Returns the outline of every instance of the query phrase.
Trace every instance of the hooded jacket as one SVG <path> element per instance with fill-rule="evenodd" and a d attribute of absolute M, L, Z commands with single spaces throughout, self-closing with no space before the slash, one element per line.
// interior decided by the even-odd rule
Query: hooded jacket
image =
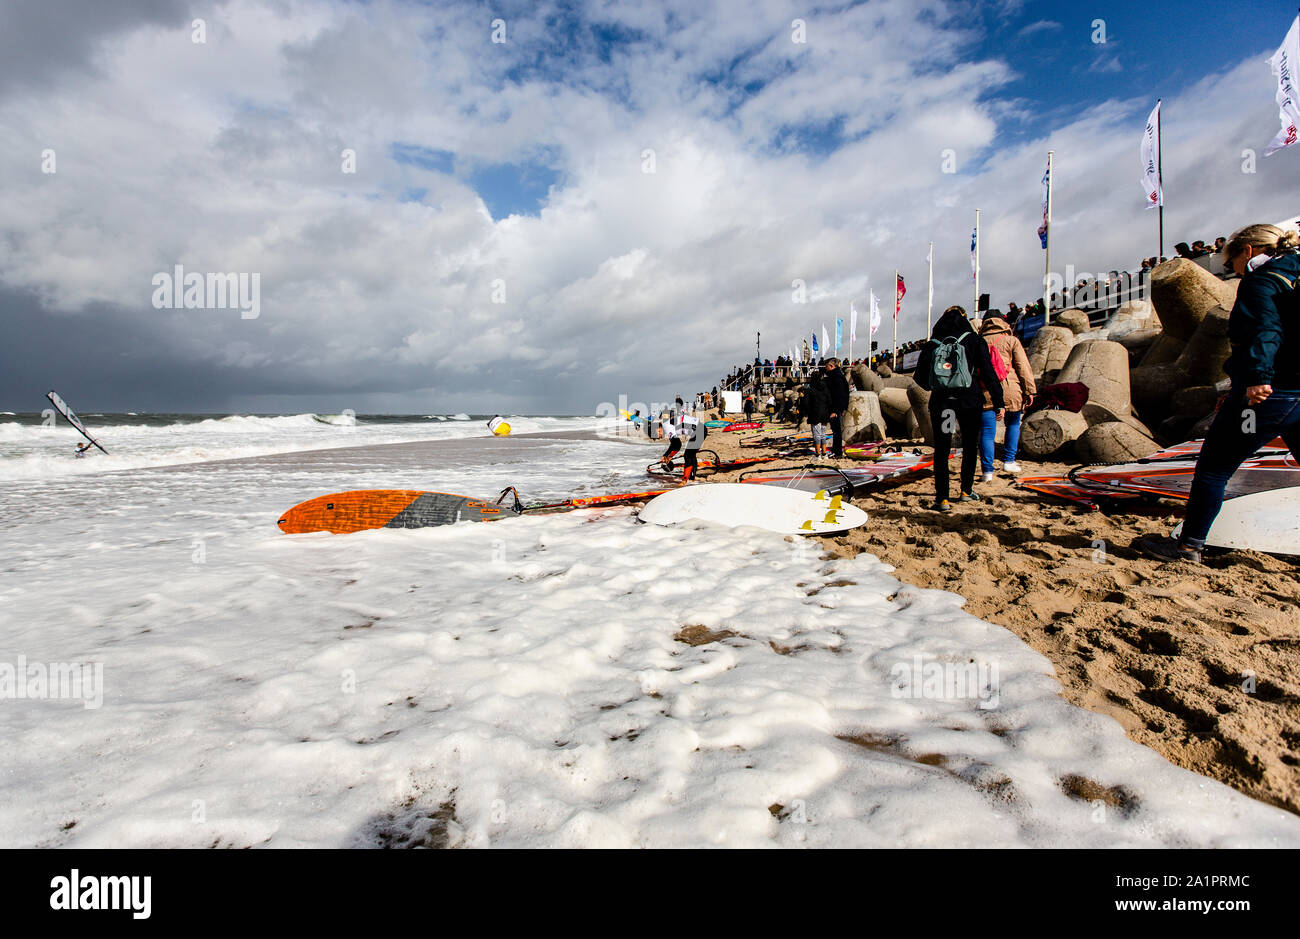
<path fill-rule="evenodd" d="M 948 310 L 933 327 L 931 338 L 923 348 L 913 377 L 922 388 L 931 392 L 930 409 L 951 406 L 958 409 L 982 410 L 984 393 L 987 389 L 995 409 L 1004 408 L 1003 388 L 992 366 L 987 343 L 975 333 L 964 315 L 956 310 Z M 930 375 L 935 351 L 941 341 L 957 339 L 965 347 L 967 360 L 972 372 L 972 384 L 970 388 L 955 390 L 930 388 Z"/>
<path fill-rule="evenodd" d="M 1036 384 L 1026 352 L 1021 342 L 1014 334 L 1008 322 L 1000 317 L 992 317 L 982 321 L 979 333 L 991 349 L 996 349 L 1008 370 L 1007 376 L 1001 383 L 1006 411 L 1017 412 L 1024 410 L 1025 396 L 1037 395 Z M 992 408 L 991 398 L 986 392 L 984 406 L 986 410 Z"/>
<path fill-rule="evenodd" d="M 826 370 L 822 380 L 829 395 L 831 413 L 843 415 L 850 402 L 850 389 L 842 367 Z"/>
<path fill-rule="evenodd" d="M 1256 385 L 1271 385 L 1275 391 L 1300 392 L 1300 309 L 1294 289 L 1300 274 L 1300 256 L 1285 253 L 1246 273 L 1239 287 L 1228 325 L 1231 354 L 1224 367 L 1237 391 Z"/>
<path fill-rule="evenodd" d="M 810 424 L 826 424 L 832 412 L 832 403 L 830 394 L 825 382 L 819 379 L 811 382 L 808 389 L 807 406 L 806 414 Z"/>

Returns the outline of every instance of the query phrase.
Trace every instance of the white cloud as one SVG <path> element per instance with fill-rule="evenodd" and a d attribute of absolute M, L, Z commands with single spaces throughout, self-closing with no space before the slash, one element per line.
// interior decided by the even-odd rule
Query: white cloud
<path fill-rule="evenodd" d="M 1063 25 L 1059 22 L 1047 20 L 1038 20 L 1020 29 L 1017 35 L 1021 38 L 1026 38 L 1044 32 L 1054 32 L 1064 29 Z"/>
<path fill-rule="evenodd" d="M 54 316 L 108 302 L 122 319 L 162 335 L 178 357 L 238 371 L 240 389 L 344 387 L 413 409 L 490 395 L 520 410 L 583 407 L 617 396 L 704 387 L 752 353 L 755 330 L 776 350 L 865 300 L 867 278 L 886 291 L 895 266 L 909 277 L 900 336 L 913 339 L 924 325 L 926 242 L 935 241 L 936 308 L 970 301 L 968 246 L 974 208 L 983 209 L 982 284 L 999 304 L 1037 294 L 1043 258 L 1037 242 L 1039 182 L 1048 147 L 1057 155 L 1055 261 L 1088 270 L 1131 267 L 1154 250 L 1154 219 L 1143 211 L 1136 147 L 1149 101 L 1100 102 L 1037 141 L 1004 143 L 1008 104 L 988 97 L 1013 77 L 1004 61 L 962 61 L 975 37 L 953 4 L 896 0 L 813 14 L 775 3 L 675 6 L 603 2 L 588 15 L 644 31 L 652 38 L 600 62 L 585 38 L 547 33 L 547 13 L 508 19 L 511 44 L 494 48 L 482 8 L 297 3 L 269 6 L 233 0 L 214 19 L 207 47 L 191 46 L 187 28 L 144 28 L 100 50 L 100 76 L 0 99 L 0 116 L 13 144 L 0 155 L 0 271 L 7 286 L 36 290 Z M 1278 154 L 1252 177 L 1239 172 L 1243 146 L 1263 147 L 1276 124 L 1268 69 L 1252 59 L 1166 103 L 1167 241 L 1212 237 L 1247 221 L 1296 214 L 1277 200 L 1300 180 L 1293 154 Z M 390 159 L 394 142 L 453 151 L 464 161 L 505 162 L 550 152 L 563 178 L 539 214 L 493 221 L 464 179 Z M 262 272 L 261 319 L 241 322 L 237 311 L 153 311 L 149 277 L 179 262 L 191 269 Z M 774 147 L 778 131 L 839 120 L 850 142 L 824 158 Z M 58 151 L 59 174 L 45 177 L 35 169 L 42 148 Z M 789 42 L 793 15 L 808 18 L 808 45 Z M 807 281 L 811 304 L 791 303 L 792 279 Z M 338 171 L 345 147 L 359 155 L 355 176 Z M 943 150 L 955 150 L 959 173 L 941 172 Z M 642 173 L 642 150 L 655 149 L 656 173 Z M 402 191 L 428 189 L 421 203 L 399 202 Z M 1227 86 L 1244 111 L 1222 108 Z M 499 280 L 508 302 L 492 303 Z"/>

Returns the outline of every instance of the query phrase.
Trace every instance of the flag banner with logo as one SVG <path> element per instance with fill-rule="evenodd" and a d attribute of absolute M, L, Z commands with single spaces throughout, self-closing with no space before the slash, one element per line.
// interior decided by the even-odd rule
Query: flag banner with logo
<path fill-rule="evenodd" d="M 851 303 L 850 328 L 850 342 L 856 341 L 857 337 L 856 335 L 857 319 L 858 316 L 855 304 Z"/>
<path fill-rule="evenodd" d="M 878 300 L 875 296 L 873 291 L 869 295 L 870 319 L 870 335 L 874 336 L 879 329 L 881 324 L 881 314 Z"/>
<path fill-rule="evenodd" d="M 903 277 L 901 274 L 897 276 L 896 299 L 896 303 L 894 316 L 897 320 L 901 307 L 901 302 L 906 293 L 906 285 Z"/>
<path fill-rule="evenodd" d="M 1051 171 L 1050 159 L 1042 179 L 1042 224 L 1038 230 L 1042 249 L 1046 250 L 1048 242 L 1049 210 L 1051 181 L 1050 177 Z"/>
<path fill-rule="evenodd" d="M 1297 126 L 1300 122 L 1300 101 L 1297 96 L 1294 71 L 1300 61 L 1300 15 L 1293 22 L 1289 31 L 1281 46 L 1270 59 L 1270 67 L 1278 83 L 1276 99 L 1280 109 L 1281 130 L 1265 150 L 1265 156 L 1294 145 L 1297 141 Z"/>
<path fill-rule="evenodd" d="M 1146 208 L 1155 208 L 1163 206 L 1163 195 L 1160 177 L 1160 113 L 1161 103 L 1159 99 L 1148 119 L 1142 140 L 1141 153 L 1143 168 L 1143 186 L 1146 193 Z"/>
<path fill-rule="evenodd" d="M 842 347 L 843 341 L 843 319 L 838 317 L 836 319 L 834 352 L 838 353 Z"/>

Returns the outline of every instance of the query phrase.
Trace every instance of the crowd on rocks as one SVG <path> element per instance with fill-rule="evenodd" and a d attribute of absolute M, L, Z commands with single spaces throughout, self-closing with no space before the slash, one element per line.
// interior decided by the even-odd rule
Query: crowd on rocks
<path fill-rule="evenodd" d="M 1065 309 L 1025 347 L 1013 330 L 1015 310 L 989 310 L 974 324 L 959 305 L 946 309 L 926 339 L 906 343 L 899 352 L 920 352 L 912 375 L 896 374 L 889 364 L 893 350 L 842 366 L 829 358 L 796 377 L 791 369 L 784 388 L 743 402 L 747 416 L 758 412 L 812 427 L 817 455 L 841 456 L 845 443 L 892 439 L 922 440 L 935 448 L 935 509 L 950 512 L 954 503 L 977 502 L 977 466 L 983 482 L 994 478 L 997 437 L 1002 439 L 1002 471 L 1018 474 L 1020 451 L 1033 460 L 1115 463 L 1143 459 L 1168 444 L 1204 437 L 1182 540 L 1151 547 L 1169 558 L 1199 561 L 1206 534 L 1219 509 L 1228 477 L 1264 444 L 1280 436 L 1294 454 L 1300 443 L 1300 307 L 1295 290 L 1300 274 L 1297 232 L 1259 223 L 1214 244 L 1239 280 L 1223 280 L 1194 262 L 1206 244 L 1179 245 L 1179 257 L 1154 264 L 1150 271 L 1150 298 L 1125 302 L 1102 328 L 1093 328 L 1085 310 Z M 955 499 L 952 495 L 948 456 L 954 446 L 963 447 Z M 699 399 L 715 409 L 724 405 L 716 391 Z M 756 367 L 779 369 L 793 364 L 781 358 Z M 1247 411 L 1252 419 L 1248 430 L 1240 417 Z"/>

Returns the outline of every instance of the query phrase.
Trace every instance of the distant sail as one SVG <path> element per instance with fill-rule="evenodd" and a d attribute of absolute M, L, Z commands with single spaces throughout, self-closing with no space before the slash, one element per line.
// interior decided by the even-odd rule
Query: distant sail
<path fill-rule="evenodd" d="M 45 395 L 58 412 L 91 443 L 102 452 L 108 453 L 88 432 L 82 422 L 57 393 L 52 390 Z"/>

